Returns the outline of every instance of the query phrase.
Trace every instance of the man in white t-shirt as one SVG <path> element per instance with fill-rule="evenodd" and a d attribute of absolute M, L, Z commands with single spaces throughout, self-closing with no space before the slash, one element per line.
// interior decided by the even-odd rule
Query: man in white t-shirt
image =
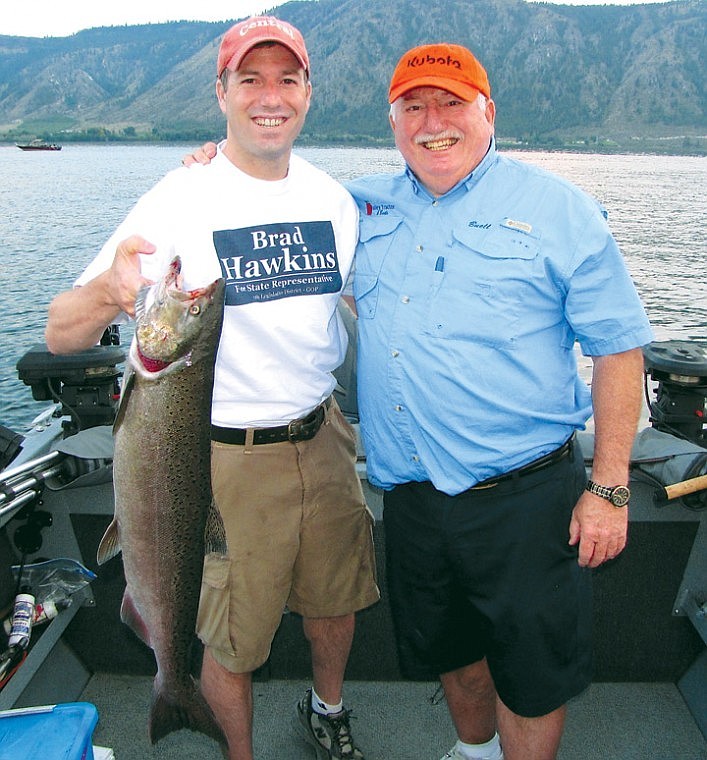
<path fill-rule="evenodd" d="M 265 662 L 284 607 L 300 614 L 312 650 L 313 685 L 297 706 L 297 729 L 322 757 L 364 759 L 354 743 L 342 699 L 343 678 L 354 631 L 355 612 L 378 601 L 372 543 L 372 524 L 355 470 L 355 439 L 331 395 L 335 384 L 332 373 L 344 359 L 348 340 L 336 308 L 353 259 L 357 236 L 357 210 L 349 194 L 331 178 L 290 152 L 310 105 L 309 61 L 302 34 L 289 24 L 270 17 L 256 17 L 237 24 L 226 33 L 219 49 L 216 92 L 227 121 L 227 136 L 210 166 L 172 171 L 142 197 L 71 290 L 56 296 L 50 307 L 45 341 L 53 353 L 70 353 L 96 344 L 107 325 L 134 314 L 136 295 L 142 286 L 157 281 L 175 254 L 181 257 L 184 288 L 199 288 L 222 276 L 226 281 L 224 323 L 216 362 L 212 412 L 212 489 L 226 528 L 230 563 L 224 580 L 222 565 L 211 567 L 207 556 L 197 630 L 205 646 L 201 678 L 202 690 L 228 741 L 230 760 L 252 758 L 252 672 Z M 315 419 L 306 429 L 308 438 L 294 441 L 289 433 L 292 420 Z"/>

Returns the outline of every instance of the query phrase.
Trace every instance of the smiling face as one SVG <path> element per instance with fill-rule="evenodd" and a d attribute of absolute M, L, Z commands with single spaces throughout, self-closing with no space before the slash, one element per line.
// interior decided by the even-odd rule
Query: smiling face
<path fill-rule="evenodd" d="M 310 104 L 311 86 L 297 58 L 286 48 L 278 44 L 266 44 L 254 48 L 243 58 L 237 71 L 228 72 L 226 87 L 219 78 L 216 85 L 219 104 L 227 120 L 227 138 L 224 153 L 238 168 L 256 178 L 272 180 L 284 178 L 287 173 L 292 146 L 302 127 Z"/>
<path fill-rule="evenodd" d="M 484 100 L 484 107 L 480 107 L 478 101 L 465 101 L 445 90 L 432 87 L 420 87 L 411 90 L 399 97 L 392 105 L 390 119 L 397 146 L 409 166 L 424 187 L 436 196 L 442 195 L 450 190 L 479 164 L 488 150 L 494 129 L 495 107 L 492 100 Z"/>

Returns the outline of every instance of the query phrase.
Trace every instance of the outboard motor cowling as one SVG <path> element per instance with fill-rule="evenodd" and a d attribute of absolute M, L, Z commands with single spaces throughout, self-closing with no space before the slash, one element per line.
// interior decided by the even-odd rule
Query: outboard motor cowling
<path fill-rule="evenodd" d="M 643 348 L 645 371 L 657 384 L 655 401 L 650 401 L 646 382 L 646 399 L 650 412 L 650 423 L 656 429 L 696 443 L 701 446 L 707 446 L 707 437 L 705 433 L 705 416 L 707 397 L 707 345 L 688 341 L 671 340 L 651 343 Z"/>

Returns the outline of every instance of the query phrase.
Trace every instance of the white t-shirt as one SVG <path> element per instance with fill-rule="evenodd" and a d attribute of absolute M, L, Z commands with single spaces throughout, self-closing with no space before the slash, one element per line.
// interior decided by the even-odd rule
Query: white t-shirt
<path fill-rule="evenodd" d="M 201 287 L 224 275 L 227 282 L 224 322 L 216 365 L 212 413 L 213 424 L 226 427 L 262 427 L 282 425 L 309 412 L 331 393 L 336 383 L 331 373 L 344 359 L 348 338 L 335 308 L 353 260 L 358 227 L 356 206 L 347 191 L 337 182 L 298 156 L 292 155 L 287 178 L 277 181 L 258 180 L 242 172 L 220 152 L 210 165 L 176 169 L 143 196 L 75 283 L 82 286 L 110 266 L 119 242 L 136 233 L 158 247 L 155 254 L 140 257 L 143 275 L 158 281 L 175 255 L 181 256 L 184 288 Z"/>

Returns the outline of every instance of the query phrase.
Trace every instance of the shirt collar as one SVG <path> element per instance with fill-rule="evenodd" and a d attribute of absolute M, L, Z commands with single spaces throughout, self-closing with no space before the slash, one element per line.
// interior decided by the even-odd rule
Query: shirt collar
<path fill-rule="evenodd" d="M 495 141 L 495 137 L 492 136 L 488 151 L 480 162 L 473 171 L 463 178 L 452 188 L 440 198 L 444 198 L 450 196 L 454 193 L 462 186 L 467 190 L 471 189 L 482 177 L 496 160 L 497 156 Z M 414 193 L 432 198 L 432 194 L 421 184 L 408 165 L 406 165 L 405 174 L 412 184 Z"/>

